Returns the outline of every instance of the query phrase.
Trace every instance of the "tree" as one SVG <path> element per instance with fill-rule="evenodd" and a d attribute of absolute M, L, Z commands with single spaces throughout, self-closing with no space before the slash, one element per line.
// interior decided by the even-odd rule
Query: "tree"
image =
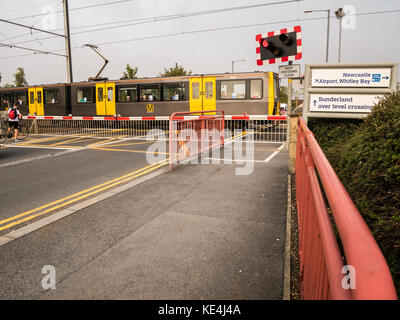
<path fill-rule="evenodd" d="M 284 86 L 280 86 L 280 102 L 283 103 L 288 103 L 288 88 Z"/>
<path fill-rule="evenodd" d="M 178 63 L 175 63 L 175 66 L 168 69 L 164 68 L 164 72 L 160 73 L 160 77 L 165 77 L 180 76 L 191 75 L 192 73 L 192 71 L 186 71 L 183 66 L 178 65 Z"/>
<path fill-rule="evenodd" d="M 128 64 L 127 63 L 126 70 L 123 74 L 123 76 L 119 79 L 123 80 L 130 79 L 137 79 L 138 67 L 135 67 L 133 68 Z"/>
<path fill-rule="evenodd" d="M 24 68 L 20 67 L 17 68 L 17 73 L 14 74 L 15 79 L 14 82 L 16 87 L 23 87 L 28 86 L 28 82 L 26 80 L 25 75 Z"/>

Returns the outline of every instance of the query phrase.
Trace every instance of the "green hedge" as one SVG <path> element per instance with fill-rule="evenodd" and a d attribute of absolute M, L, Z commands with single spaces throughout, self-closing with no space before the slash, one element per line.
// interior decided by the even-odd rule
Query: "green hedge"
<path fill-rule="evenodd" d="M 400 91 L 384 98 L 374 108 L 366 120 L 310 119 L 308 124 L 325 153 L 360 212 L 370 228 L 387 261 L 392 273 L 398 293 L 400 293 Z"/>

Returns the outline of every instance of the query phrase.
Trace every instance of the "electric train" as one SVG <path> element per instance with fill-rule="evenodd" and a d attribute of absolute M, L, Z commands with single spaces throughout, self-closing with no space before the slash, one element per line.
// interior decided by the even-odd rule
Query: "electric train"
<path fill-rule="evenodd" d="M 226 115 L 280 115 L 279 81 L 278 74 L 271 72 L 248 72 L 246 73 L 230 73 L 151 78 L 145 78 L 125 80 L 89 81 L 83 82 L 41 85 L 15 88 L 0 88 L 1 109 L 3 110 L 19 99 L 23 102 L 20 110 L 23 115 L 52 116 L 62 115 L 83 116 L 168 116 L 175 112 L 196 111 L 205 111 L 219 109 L 224 110 Z"/>

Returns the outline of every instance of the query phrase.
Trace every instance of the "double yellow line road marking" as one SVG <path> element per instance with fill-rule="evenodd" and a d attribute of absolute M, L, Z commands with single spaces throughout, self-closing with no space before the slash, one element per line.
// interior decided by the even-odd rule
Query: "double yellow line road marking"
<path fill-rule="evenodd" d="M 170 159 L 165 159 L 122 176 L 109 181 L 84 190 L 34 209 L 24 212 L 12 217 L 0 220 L 0 231 L 2 231 L 33 219 L 37 217 L 56 210 L 99 193 L 106 190 L 139 177 L 166 165 Z"/>
<path fill-rule="evenodd" d="M 151 172 L 168 164 L 170 160 L 167 158 L 122 176 L 84 190 L 41 206 L 31 210 L 26 211 L 15 216 L 0 220 L 0 231 L 2 231 L 31 220 L 35 218 L 54 211 L 99 193 L 129 181 Z M 225 140 L 225 142 L 233 140 L 246 134 L 246 131 L 240 134 Z M 93 146 L 91 149 L 100 149 L 102 148 Z M 111 151 L 118 150 L 116 149 L 111 149 Z M 143 153 L 147 153 L 146 151 L 142 151 Z M 159 153 L 158 151 L 153 153 Z"/>

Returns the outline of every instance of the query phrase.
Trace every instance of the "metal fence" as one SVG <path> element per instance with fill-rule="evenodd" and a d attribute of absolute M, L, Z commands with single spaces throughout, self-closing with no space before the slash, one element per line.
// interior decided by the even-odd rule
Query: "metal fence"
<path fill-rule="evenodd" d="M 168 135 L 168 117 L 147 118 L 143 117 L 74 117 L 50 116 L 28 116 L 23 119 L 24 124 L 29 128 L 30 134 L 37 134 L 55 136 L 77 136 L 81 137 L 112 138 L 131 138 L 142 139 L 151 138 L 157 131 L 162 130 Z"/>
<path fill-rule="evenodd" d="M 227 138 L 237 130 L 243 130 L 246 134 L 246 139 L 256 142 L 279 143 L 285 142 L 287 138 L 287 116 L 267 116 L 255 115 L 253 116 L 225 116 L 225 126 L 226 130 L 225 137 Z"/>
<path fill-rule="evenodd" d="M 299 245 L 301 289 L 301 298 L 309 299 L 397 299 L 396 293 L 389 268 L 380 250 L 366 224 L 330 164 L 317 142 L 312 133 L 307 127 L 303 119 L 299 117 L 296 157 L 296 192 L 299 227 Z M 328 201 L 344 252 L 344 257 L 340 252 L 337 240 L 324 198 L 323 191 Z"/>
<path fill-rule="evenodd" d="M 169 139 L 169 117 L 165 116 L 151 117 L 86 117 L 64 116 L 28 116 L 23 119 L 24 124 L 29 127 L 30 134 L 34 134 L 56 136 L 71 136 L 105 138 L 128 139 L 132 138 L 139 139 Z M 239 130 L 245 132 L 247 141 L 250 139 L 256 142 L 281 143 L 286 142 L 287 123 L 286 116 L 230 116 L 225 116 L 224 126 L 225 130 L 225 138 L 230 138 L 233 134 Z M 181 119 L 194 120 L 200 116 L 186 115 Z M 160 135 L 160 130 L 164 133 Z"/>

